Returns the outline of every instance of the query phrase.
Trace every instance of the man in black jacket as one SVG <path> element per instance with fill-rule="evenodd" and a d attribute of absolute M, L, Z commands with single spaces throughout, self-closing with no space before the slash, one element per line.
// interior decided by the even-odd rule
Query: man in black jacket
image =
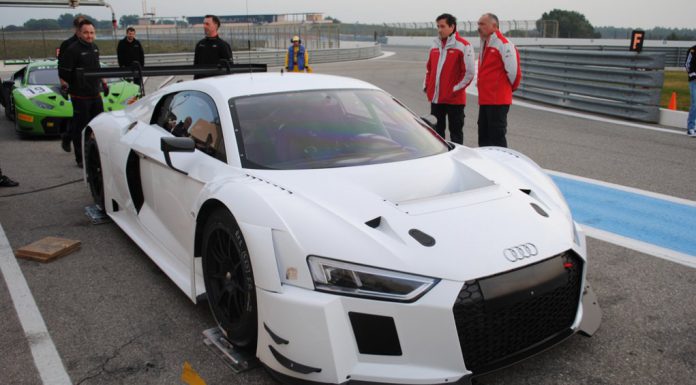
<path fill-rule="evenodd" d="M 63 56 L 62 65 L 59 69 L 59 77 L 66 80 L 69 86 L 68 91 L 72 100 L 73 116 L 70 128 L 70 136 L 72 140 L 76 160 L 78 167 L 82 167 L 81 133 L 83 129 L 89 122 L 93 118 L 103 111 L 103 104 L 100 91 L 104 90 L 104 95 L 108 95 L 108 87 L 104 79 L 78 79 L 76 75 L 76 68 L 93 69 L 100 68 L 99 55 L 99 50 L 94 41 L 96 36 L 94 25 L 88 20 L 83 20 L 80 24 L 79 39 L 68 47 Z"/>
<path fill-rule="evenodd" d="M 126 37 L 119 41 L 117 49 L 117 54 L 119 67 L 124 67 L 129 66 L 134 62 L 138 62 L 141 66 L 145 65 L 144 51 L 140 42 L 135 38 L 136 30 L 132 27 L 128 27 L 126 31 Z"/>
<path fill-rule="evenodd" d="M 220 26 L 220 21 L 218 17 L 214 15 L 206 15 L 204 19 L 204 30 L 206 37 L 197 43 L 195 50 L 194 61 L 194 66 L 199 65 L 217 65 L 221 59 L 229 60 L 232 64 L 232 53 L 230 45 L 218 36 L 218 30 Z M 209 76 L 203 75 L 195 75 L 193 79 L 199 79 Z"/>
<path fill-rule="evenodd" d="M 81 15 L 78 16 L 73 19 L 74 33 L 70 38 L 63 41 L 60 46 L 58 52 L 58 66 L 60 69 L 64 55 L 64 53 L 70 45 L 78 40 L 79 28 L 81 21 L 85 20 L 85 17 Z M 65 152 L 70 152 L 70 145 L 71 139 L 69 131 L 69 127 L 68 129 L 67 132 L 61 132 L 61 146 Z M 66 80 L 62 78 L 59 79 L 63 92 L 63 96 L 67 96 L 67 92 L 68 84 Z M 69 121 L 66 127 L 70 125 Z"/>

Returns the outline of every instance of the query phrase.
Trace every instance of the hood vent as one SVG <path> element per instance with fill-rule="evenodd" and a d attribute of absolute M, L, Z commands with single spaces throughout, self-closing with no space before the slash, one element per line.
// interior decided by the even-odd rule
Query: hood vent
<path fill-rule="evenodd" d="M 435 245 L 435 239 L 429 235 L 417 229 L 413 229 L 409 230 L 409 235 L 410 235 L 422 245 L 427 247 L 431 247 Z"/>

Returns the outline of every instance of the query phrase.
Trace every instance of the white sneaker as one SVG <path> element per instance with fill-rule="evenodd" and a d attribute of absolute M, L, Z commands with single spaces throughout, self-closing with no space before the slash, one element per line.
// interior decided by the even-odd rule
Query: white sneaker
<path fill-rule="evenodd" d="M 688 130 L 687 131 L 687 135 L 691 137 L 696 137 L 696 130 L 694 129 L 690 129 Z"/>

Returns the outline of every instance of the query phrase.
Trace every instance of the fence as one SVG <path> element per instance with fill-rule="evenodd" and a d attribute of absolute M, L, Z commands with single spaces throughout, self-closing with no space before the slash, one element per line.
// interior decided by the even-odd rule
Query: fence
<path fill-rule="evenodd" d="M 317 23 L 291 23 L 278 25 L 223 25 L 219 31 L 220 37 L 230 43 L 233 50 L 264 49 L 286 49 L 290 44 L 290 38 L 295 35 L 299 36 L 308 50 L 340 48 L 340 33 L 338 25 Z M 7 31 L 3 28 L 0 32 L 1 39 L 0 52 L 2 59 L 23 59 L 29 57 L 52 57 L 62 41 L 73 34 L 73 30 L 29 31 Z M 192 52 L 197 42 L 204 37 L 203 28 L 174 25 L 145 25 L 136 27 L 137 37 L 143 45 L 145 53 Z M 98 30 L 98 44 L 103 54 L 114 54 L 117 41 L 125 36 L 125 30 L 121 29 L 114 35 L 112 30 Z"/>
<path fill-rule="evenodd" d="M 642 121 L 655 123 L 659 122 L 659 100 L 664 78 L 665 59 L 663 54 L 655 53 L 642 53 L 584 50 L 566 50 L 535 48 L 519 48 L 522 70 L 522 83 L 514 95 L 518 97 L 564 107 Z"/>
<path fill-rule="evenodd" d="M 555 20 L 501 20 L 499 23 L 500 30 L 504 33 L 510 36 L 525 37 L 542 37 L 557 38 L 559 31 L 559 22 Z M 432 22 L 389 23 L 385 23 L 384 26 L 390 29 L 389 34 L 396 36 L 437 36 L 437 25 L 434 21 Z M 460 34 L 468 36 L 478 36 L 478 21 L 470 21 L 459 21 L 457 24 L 457 29 Z"/>
<path fill-rule="evenodd" d="M 309 54 L 310 64 L 344 61 L 374 58 L 382 54 L 381 45 L 376 44 L 369 46 L 354 48 L 309 50 Z M 233 52 L 234 63 L 239 64 L 251 63 L 266 64 L 270 66 L 280 66 L 284 65 L 286 50 L 242 51 L 237 51 Z M 147 65 L 178 64 L 193 64 L 193 53 L 174 53 L 172 54 L 147 54 L 145 60 Z M 113 65 L 117 64 L 116 56 L 110 55 L 100 57 L 106 64 Z"/>
<path fill-rule="evenodd" d="M 663 54 L 665 58 L 665 67 L 683 67 L 685 62 L 688 51 L 688 47 L 668 46 L 660 47 L 643 45 L 642 54 Z M 552 45 L 538 44 L 529 44 L 541 48 L 565 49 L 574 50 L 586 50 L 611 51 L 615 52 L 622 51 L 624 52 L 628 50 L 628 40 L 622 41 L 623 45 L 609 45 L 605 44 L 593 45 L 570 45 L 556 44 Z M 517 44 L 518 48 L 522 44 Z"/>

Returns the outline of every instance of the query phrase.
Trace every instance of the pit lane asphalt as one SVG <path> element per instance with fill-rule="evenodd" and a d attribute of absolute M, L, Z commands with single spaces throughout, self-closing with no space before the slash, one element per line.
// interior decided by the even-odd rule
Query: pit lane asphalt
<path fill-rule="evenodd" d="M 67 371 L 75 384 L 179 384 L 183 363 L 187 360 L 208 384 L 274 384 L 261 368 L 236 375 L 203 345 L 201 332 L 215 324 L 205 304 L 194 305 L 115 224 L 91 225 L 82 210 L 91 201 L 87 186 L 80 182 L 41 192 L 0 198 L 0 221 L 14 249 L 49 235 L 82 240 L 82 249 L 47 265 L 19 259 L 19 263 Z M 575 335 L 562 344 L 520 364 L 477 379 L 480 384 L 690 384 L 696 376 L 696 270 L 597 240 L 588 239 L 589 277 L 604 313 L 602 326 L 592 339 Z M 544 168 L 692 200 L 696 200 L 696 139 L 513 106 L 509 115 L 509 146 L 530 156 Z M 71 155 L 63 152 L 56 140 L 21 140 L 16 137 L 11 123 L 0 117 L 0 164 L 5 174 L 22 183 L 18 188 L 0 188 L 0 196 L 29 191 L 74 180 L 82 176 Z M 397 55 L 379 60 L 316 65 L 314 71 L 356 77 L 378 85 L 424 116 L 429 109 L 421 90 L 426 50 L 417 48 L 384 47 Z M 39 384 L 40 380 L 4 281 L 0 276 L 0 384 Z M 469 96 L 466 110 L 465 145 L 476 145 L 477 98 Z M 152 78 L 150 87 L 160 83 Z"/>

